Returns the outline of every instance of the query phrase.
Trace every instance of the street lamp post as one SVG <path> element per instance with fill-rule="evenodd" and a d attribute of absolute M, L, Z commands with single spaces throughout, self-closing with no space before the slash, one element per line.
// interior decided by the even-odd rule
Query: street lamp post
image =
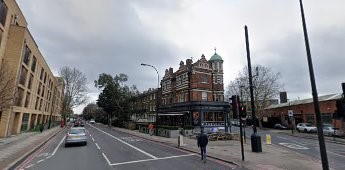
<path fill-rule="evenodd" d="M 318 136 L 320 151 L 321 159 L 323 170 L 328 170 L 329 168 L 326 147 L 323 134 L 322 126 L 322 122 L 320 110 L 318 95 L 315 80 L 313 65 L 311 55 L 309 43 L 309 40 L 307 31 L 305 19 L 303 5 L 302 0 L 299 0 L 300 4 L 301 16 L 302 20 L 302 24 L 305 42 L 306 51 L 310 77 L 314 106 L 317 128 L 318 132 Z"/>
<path fill-rule="evenodd" d="M 147 66 L 151 67 L 156 71 L 157 75 L 157 86 L 156 101 L 156 107 L 155 111 L 156 113 L 156 117 L 155 121 L 156 127 L 155 135 L 158 136 L 158 127 L 157 129 L 158 125 L 158 107 L 159 101 L 158 97 L 159 93 L 159 83 L 160 85 L 159 80 L 159 75 L 158 71 L 154 66 L 147 64 L 141 63 L 142 66 Z"/>

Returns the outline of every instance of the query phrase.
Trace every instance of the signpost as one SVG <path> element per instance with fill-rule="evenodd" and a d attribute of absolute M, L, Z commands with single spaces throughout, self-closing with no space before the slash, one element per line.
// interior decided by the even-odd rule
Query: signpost
<path fill-rule="evenodd" d="M 290 120 L 291 124 L 292 135 L 293 133 L 294 135 L 294 130 L 293 132 L 294 128 L 294 121 L 293 114 L 293 110 L 288 110 L 288 116 Z"/>

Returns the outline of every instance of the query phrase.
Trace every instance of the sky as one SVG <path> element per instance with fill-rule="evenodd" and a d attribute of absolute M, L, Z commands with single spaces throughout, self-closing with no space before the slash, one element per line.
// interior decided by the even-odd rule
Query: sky
<path fill-rule="evenodd" d="M 99 90 L 95 88 L 93 83 L 102 72 L 113 75 L 124 73 L 129 76 L 128 85 L 136 85 L 140 92 L 148 89 L 157 87 L 157 74 L 152 68 L 141 66 L 141 63 L 151 64 L 157 68 L 160 78 L 164 76 L 165 69 L 172 67 L 176 71 L 181 61 L 192 58 L 194 63 L 204 54 L 208 60 L 214 53 L 214 47 L 224 61 L 224 83 L 226 88 L 230 81 L 234 80 L 243 67 L 247 65 L 244 26 L 248 26 L 252 65 L 261 65 L 271 68 L 272 72 L 281 72 L 282 91 L 286 91 L 290 100 L 302 99 L 312 97 L 308 66 L 303 34 L 300 10 L 298 0 L 96 0 L 16 0 L 28 22 L 29 29 L 52 71 L 57 75 L 59 70 L 62 66 L 74 67 L 85 73 L 89 82 L 89 102 L 93 102 L 98 98 Z M 345 23 L 344 0 L 303 0 L 317 89 L 319 95 L 334 93 L 341 93 L 341 82 L 345 82 Z M 78 114 L 82 112 L 84 105 L 73 110 Z"/>

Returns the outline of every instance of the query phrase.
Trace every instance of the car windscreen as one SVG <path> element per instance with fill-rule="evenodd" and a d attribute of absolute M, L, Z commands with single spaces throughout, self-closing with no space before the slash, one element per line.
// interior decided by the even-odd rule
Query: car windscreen
<path fill-rule="evenodd" d="M 305 124 L 305 126 L 311 127 L 313 125 L 309 124 Z"/>
<path fill-rule="evenodd" d="M 72 134 L 80 134 L 85 133 L 85 130 L 83 129 L 71 129 L 69 133 Z"/>

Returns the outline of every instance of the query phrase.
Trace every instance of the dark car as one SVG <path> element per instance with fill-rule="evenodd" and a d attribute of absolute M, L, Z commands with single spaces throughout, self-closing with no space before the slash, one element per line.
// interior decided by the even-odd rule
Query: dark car
<path fill-rule="evenodd" d="M 85 124 L 81 121 L 75 121 L 74 123 L 74 127 L 83 127 L 84 125 Z"/>
<path fill-rule="evenodd" d="M 275 124 L 274 127 L 276 129 L 283 129 L 283 130 L 287 129 L 287 127 L 280 124 Z"/>

